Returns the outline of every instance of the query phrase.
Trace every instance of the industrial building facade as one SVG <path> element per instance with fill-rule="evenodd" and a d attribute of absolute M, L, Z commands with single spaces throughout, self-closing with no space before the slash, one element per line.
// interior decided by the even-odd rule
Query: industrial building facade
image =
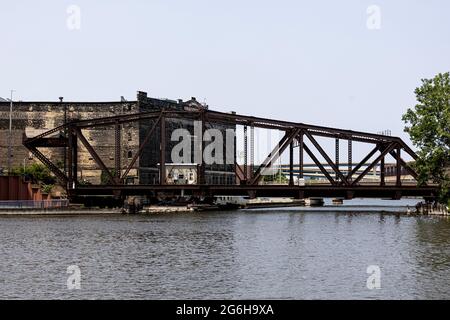
<path fill-rule="evenodd" d="M 106 117 L 161 110 L 180 110 L 208 108 L 193 98 L 187 101 L 149 98 L 146 93 L 138 91 L 136 101 L 100 102 L 66 102 L 61 99 L 59 102 L 13 102 L 11 136 L 9 131 L 10 101 L 0 101 L 0 174 L 6 174 L 8 170 L 9 145 L 11 145 L 10 163 L 12 168 L 22 167 L 37 161 L 22 144 L 23 136 L 32 137 L 68 122 L 78 120 Z M 145 146 L 142 153 L 135 163 L 128 176 L 126 183 L 131 184 L 159 184 L 159 163 L 160 159 L 159 130 L 155 130 L 152 137 Z M 137 122 L 124 124 L 121 128 L 121 168 L 127 167 L 133 157 L 137 153 L 149 130 L 154 125 L 154 120 L 141 120 Z M 113 125 L 100 128 L 90 129 L 83 129 L 83 134 L 98 154 L 104 161 L 106 166 L 111 169 L 115 167 L 115 133 Z M 83 146 L 78 145 L 78 182 L 97 184 L 102 184 L 102 172 L 90 154 Z M 235 184 L 234 164 L 214 164 L 205 166 L 205 184 Z M 166 140 L 168 144 L 166 150 L 166 163 L 171 163 L 171 150 L 176 141 L 171 141 L 171 135 L 174 129 L 180 128 L 187 129 L 193 136 L 194 124 L 193 119 L 181 119 L 166 119 Z M 65 156 L 64 149 L 48 149 L 42 148 L 42 152 L 63 170 L 65 165 Z M 218 124 L 214 127 L 224 132 L 228 129 L 236 130 L 234 125 Z"/>

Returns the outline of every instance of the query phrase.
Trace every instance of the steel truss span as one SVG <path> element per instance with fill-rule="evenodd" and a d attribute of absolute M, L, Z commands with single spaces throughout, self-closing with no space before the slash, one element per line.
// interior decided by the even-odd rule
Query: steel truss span
<path fill-rule="evenodd" d="M 118 198 L 130 195 L 155 195 L 161 192 L 179 194 L 181 191 L 204 197 L 217 195 L 268 196 L 277 196 L 301 198 L 317 196 L 324 197 L 342 197 L 348 199 L 355 197 L 389 198 L 398 199 L 404 196 L 435 197 L 437 193 L 437 187 L 428 185 L 403 185 L 401 178 L 402 171 L 417 180 L 418 174 L 402 157 L 404 153 L 417 160 L 415 152 L 401 139 L 397 137 L 270 119 L 206 110 L 178 111 L 164 109 L 159 111 L 73 121 L 31 138 L 24 136 L 23 143 L 42 163 L 46 165 L 67 190 L 70 197 L 97 195 L 113 195 Z M 236 181 L 236 185 L 205 185 L 205 164 L 203 160 L 199 165 L 197 185 L 170 185 L 165 183 L 165 152 L 160 152 L 160 183 L 149 185 L 125 185 L 126 178 L 154 134 L 158 130 L 165 130 L 166 120 L 176 118 L 202 122 L 202 131 L 206 130 L 206 123 L 211 129 L 216 124 L 240 126 L 244 127 L 244 165 L 234 164 Z M 120 143 L 121 125 L 141 121 L 146 119 L 154 121 L 128 165 L 122 166 L 120 162 Z M 108 167 L 83 134 L 81 129 L 90 129 L 114 125 L 115 135 L 115 166 L 113 171 Z M 80 185 L 78 181 L 78 146 L 82 143 L 96 164 L 106 175 L 109 182 L 105 185 Z M 285 134 L 260 164 L 254 164 L 254 128 L 281 130 Z M 273 165 L 287 149 L 289 153 L 289 182 L 285 185 L 265 185 L 261 184 L 265 169 Z M 301 185 L 294 185 L 294 164 L 298 178 L 303 178 L 304 157 L 306 153 L 327 179 L 327 184 Z M 68 172 L 64 172 L 38 148 L 65 148 Z M 352 167 L 353 142 L 371 145 L 370 152 L 356 165 Z M 394 158 L 396 166 L 396 177 L 393 185 L 386 185 L 385 158 L 388 154 Z M 348 142 L 348 169 L 345 173 L 340 170 L 339 148 L 341 139 Z M 380 182 L 369 185 L 361 180 L 378 165 L 380 169 Z M 327 153 L 317 138 L 332 138 L 335 142 L 335 151 L 333 155 Z M 165 134 L 159 134 L 161 150 L 165 150 L 167 143 Z M 322 157 L 332 170 L 331 174 L 317 157 Z M 298 148 L 298 162 L 294 163 L 294 148 Z M 250 149 L 248 142 L 248 131 L 250 131 Z M 54 137 L 59 132 L 59 138 Z M 251 163 L 247 164 L 250 157 Z M 203 142 L 201 148 L 205 147 Z"/>

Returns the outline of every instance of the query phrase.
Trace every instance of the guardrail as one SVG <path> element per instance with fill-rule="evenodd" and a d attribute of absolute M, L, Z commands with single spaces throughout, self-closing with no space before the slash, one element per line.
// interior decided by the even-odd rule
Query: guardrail
<path fill-rule="evenodd" d="M 0 209 L 18 209 L 22 208 L 27 209 L 38 209 L 59 208 L 68 207 L 69 203 L 70 202 L 66 199 L 59 200 L 55 199 L 50 200 L 44 200 L 40 201 L 28 200 L 12 200 L 0 201 Z"/>

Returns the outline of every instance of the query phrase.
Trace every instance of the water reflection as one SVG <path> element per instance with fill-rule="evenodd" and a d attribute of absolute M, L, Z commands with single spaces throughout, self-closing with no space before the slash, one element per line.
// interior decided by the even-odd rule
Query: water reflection
<path fill-rule="evenodd" d="M 418 248 L 412 248 L 411 253 L 416 261 L 416 270 L 417 275 L 415 278 L 416 284 L 422 295 L 427 298 L 433 298 L 437 296 L 448 299 L 450 296 L 450 279 L 448 276 L 450 273 L 450 219 L 442 217 L 438 219 L 431 217 L 421 217 L 416 219 L 415 231 L 416 231 L 414 245 Z"/>
<path fill-rule="evenodd" d="M 368 299 L 449 298 L 450 278 L 450 219 L 430 217 L 411 217 L 383 212 L 346 212 L 343 208 L 337 211 L 303 212 L 291 209 L 152 216 L 113 216 L 0 218 L 0 274 L 1 298 L 83 298 L 192 299 L 265 299 L 269 298 L 302 299 L 346 299 L 359 298 Z M 82 272 L 82 291 L 68 291 L 66 287 L 66 267 L 72 264 L 78 265 Z M 381 290 L 367 290 L 366 285 L 367 275 L 366 270 L 369 265 L 378 265 L 382 271 Z"/>

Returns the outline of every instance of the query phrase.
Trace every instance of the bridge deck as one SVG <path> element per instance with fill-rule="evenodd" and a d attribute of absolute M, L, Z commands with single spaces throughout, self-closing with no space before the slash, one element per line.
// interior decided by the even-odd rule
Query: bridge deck
<path fill-rule="evenodd" d="M 81 186 L 77 188 L 76 195 L 112 195 L 119 190 L 124 195 L 150 195 L 154 193 L 160 192 L 180 194 L 182 190 L 187 193 L 197 194 L 245 196 L 251 195 L 255 196 L 274 197 L 293 197 L 297 198 L 310 197 L 334 197 L 353 198 L 357 197 L 378 198 L 392 198 L 397 199 L 401 197 L 430 197 L 435 196 L 436 191 L 436 187 L 432 186 L 421 187 L 413 186 L 378 186 L 370 185 L 348 186 L 333 186 L 325 184 L 321 185 L 298 186 L 280 185 L 260 185 L 256 186 L 242 185 L 139 185 L 119 185 L 97 186 Z"/>

